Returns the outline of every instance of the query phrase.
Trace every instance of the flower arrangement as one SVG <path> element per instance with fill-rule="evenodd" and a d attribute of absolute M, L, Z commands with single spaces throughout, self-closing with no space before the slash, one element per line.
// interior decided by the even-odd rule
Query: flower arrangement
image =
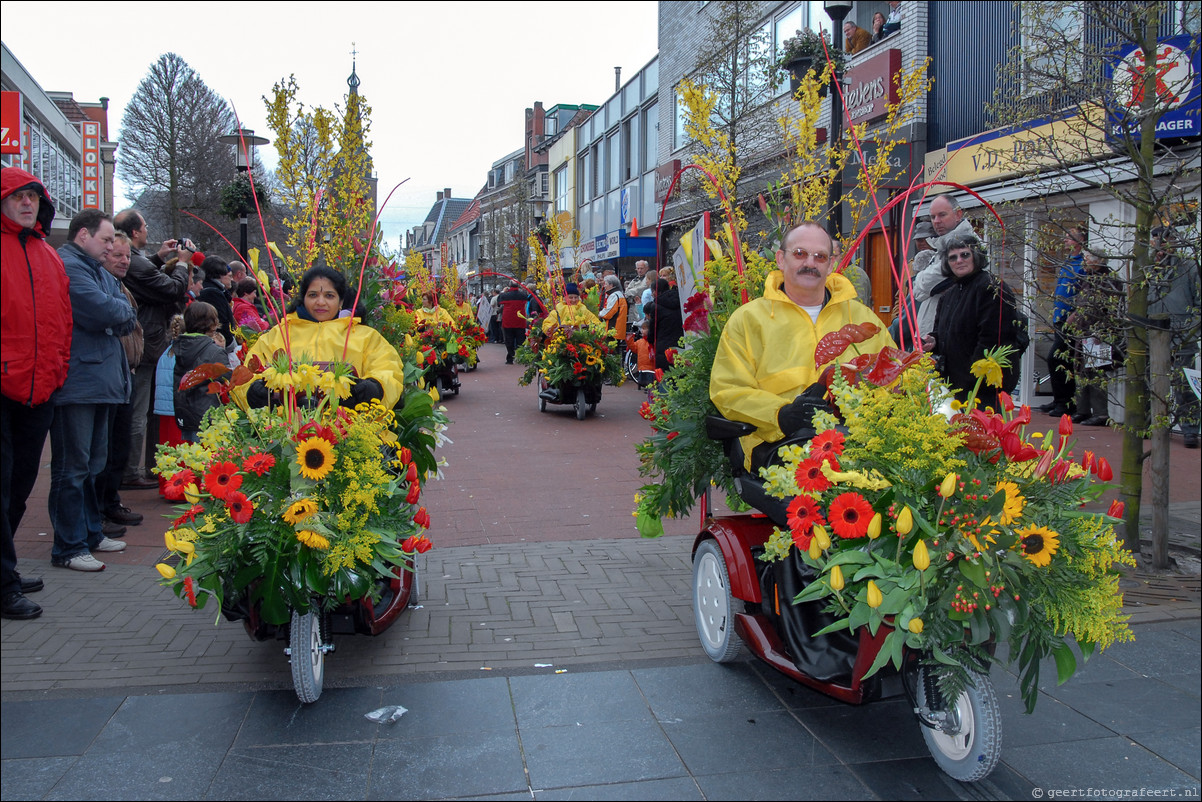
<path fill-rule="evenodd" d="M 788 502 L 788 530 L 775 529 L 762 558 L 771 562 L 795 554 L 819 574 L 795 599 L 797 603 L 824 599 L 837 621 L 822 632 L 868 627 L 874 635 L 882 626 L 890 628 L 869 676 L 890 661 L 900 668 L 903 647 L 926 654 L 942 691 L 953 698 L 995 659 L 992 646 L 1007 642 L 1009 661 L 1016 663 L 1028 713 L 1035 707 L 1042 658 L 1053 656 L 1061 683 L 1073 674 L 1076 664 L 1070 644 L 1075 641 L 1083 654 L 1133 637 L 1125 621 L 1115 566 L 1134 563 L 1112 529 L 1122 511 L 1113 507 L 1107 515 L 1085 512 L 1082 505 L 1099 497 L 1112 474 L 1109 464 L 1087 451 L 1078 459 L 1070 449 L 1071 422 L 1065 417 L 1056 431 L 1036 431 L 1028 406 L 1016 408 L 1004 392 L 1002 411 L 975 409 L 973 396 L 959 411 L 929 358 L 889 350 L 856 356 L 828 378 L 840 417 L 821 412 L 814 420 L 818 435 L 805 445 L 782 447 L 779 464 L 763 470 L 767 491 Z M 1000 386 L 1001 369 L 1007 364 L 1005 349 L 995 349 L 973 367 L 979 381 Z M 839 352 L 853 343 L 830 334 L 818 345 Z"/>
<path fill-rule="evenodd" d="M 605 378 L 620 384 L 624 376 L 620 359 L 612 342 L 606 334 L 588 326 L 561 326 L 547 336 L 538 325 L 532 327 L 525 342 L 515 353 L 515 361 L 528 367 L 518 382 L 524 386 L 530 384 L 541 371 L 550 386 L 576 385 L 585 386 L 600 385 Z"/>
<path fill-rule="evenodd" d="M 316 604 L 328 609 L 346 600 L 377 594 L 376 582 L 411 566 L 413 556 L 428 549 L 429 514 L 420 504 L 421 483 L 438 467 L 433 456 L 447 418 L 434 408 L 430 395 L 409 384 L 395 411 L 375 401 L 352 409 L 338 403 L 350 392 L 352 370 L 344 364 L 318 365 L 302 358 L 289 364 L 284 359 L 261 372 L 268 387 L 283 391 L 286 403 L 262 409 L 218 408 L 208 411 L 196 443 L 160 447 L 155 472 L 166 479 L 167 498 L 184 503 L 164 539 L 179 565 L 158 564 L 163 580 L 194 607 L 203 607 L 210 595 L 228 612 L 244 604 L 257 607 L 264 622 L 286 624 L 291 610 L 306 611 Z"/>
<path fill-rule="evenodd" d="M 475 359 L 475 352 L 471 347 L 472 335 L 464 335 L 452 327 L 446 326 L 419 327 L 415 337 L 419 355 L 419 364 L 425 366 L 427 374 L 438 365 L 450 362 L 458 364 L 469 364 Z"/>

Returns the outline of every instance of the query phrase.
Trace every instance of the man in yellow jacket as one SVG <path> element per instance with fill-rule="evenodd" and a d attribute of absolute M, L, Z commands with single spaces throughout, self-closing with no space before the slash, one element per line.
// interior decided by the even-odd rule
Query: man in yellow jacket
<path fill-rule="evenodd" d="M 821 404 L 821 393 L 804 391 L 817 381 L 825 365 L 815 363 L 815 349 L 821 337 L 848 324 L 880 321 L 872 311 L 857 301 L 854 285 L 835 271 L 831 238 L 819 224 L 810 221 L 789 230 L 776 254 L 778 269 L 767 276 L 763 296 L 740 307 L 731 316 L 722 333 L 711 374 L 710 396 L 723 417 L 755 424 L 758 430 L 742 439 L 746 468 L 752 468 L 754 448 L 756 465 L 764 464 L 777 442 L 809 425 L 814 409 Z M 884 329 L 858 347 L 861 352 L 873 352 L 894 344 Z"/>

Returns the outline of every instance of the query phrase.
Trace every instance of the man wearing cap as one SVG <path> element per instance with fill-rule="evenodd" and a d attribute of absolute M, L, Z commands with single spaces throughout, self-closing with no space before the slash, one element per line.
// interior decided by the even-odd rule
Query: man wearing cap
<path fill-rule="evenodd" d="M 932 250 L 916 254 L 914 264 L 913 296 L 915 303 L 919 304 L 918 325 L 920 336 L 925 337 L 933 334 L 940 296 L 954 284 L 942 273 L 944 243 L 955 237 L 964 237 L 980 243 L 979 239 L 955 198 L 942 194 L 931 203 L 929 208 L 931 223 L 935 236 L 927 240 Z"/>
<path fill-rule="evenodd" d="M 115 230 L 108 215 L 96 209 L 85 209 L 73 217 L 68 232 L 68 242 L 58 250 L 68 277 L 73 321 L 70 364 L 66 382 L 54 397 L 55 410 L 50 432 L 52 460 L 48 508 L 55 535 L 51 556 L 52 565 L 84 572 L 100 572 L 106 567 L 92 553 L 123 551 L 126 544 L 102 535 L 103 524 L 95 483 L 107 464 L 109 428 L 114 406 L 128 402 L 133 385 L 121 336 L 134 331 L 138 318 L 116 279 L 103 266 L 115 242 Z"/>
<path fill-rule="evenodd" d="M 550 334 L 560 326 L 591 326 L 600 330 L 604 330 L 604 325 L 581 301 L 581 296 L 577 283 L 565 283 L 563 300 L 557 304 L 543 322 L 542 327 L 545 333 Z"/>
<path fill-rule="evenodd" d="M 515 280 L 511 280 L 506 290 L 498 297 L 497 301 L 501 308 L 501 316 L 503 335 L 506 351 L 506 364 L 513 364 L 516 348 L 524 343 L 526 335 L 525 309 L 530 299 L 526 292 L 522 290 L 521 285 Z"/>
<path fill-rule="evenodd" d="M 14 537 L 35 484 L 54 409 L 50 397 L 66 379 L 69 361 L 72 322 L 68 280 L 60 256 L 44 241 L 54 218 L 54 205 L 40 181 L 27 172 L 15 167 L 4 167 L 0 176 L 0 251 L 2 255 L 2 284 L 0 322 L 3 344 L 0 419 L 0 464 L 0 597 L 4 619 L 32 619 L 40 615 L 43 609 L 24 595 L 42 590 L 43 579 L 19 576 Z"/>
<path fill-rule="evenodd" d="M 134 209 L 126 209 L 117 214 L 113 222 L 114 228 L 125 233 L 130 241 L 130 263 L 128 271 L 122 282 L 136 301 L 138 318 L 143 330 L 144 346 L 142 359 L 134 369 L 134 384 L 131 412 L 130 456 L 123 483 L 126 488 L 144 488 L 157 487 L 157 481 L 147 475 L 146 466 L 153 465 L 153 450 L 157 440 L 157 418 L 150 418 L 150 404 L 157 362 L 168 346 L 171 317 L 183 310 L 188 290 L 190 265 L 182 251 L 190 244 L 172 239 L 165 240 L 156 253 L 145 253 L 149 230 L 143 216 Z M 181 259 L 168 261 L 179 248 Z M 153 423 L 150 437 L 146 436 L 151 419 Z"/>

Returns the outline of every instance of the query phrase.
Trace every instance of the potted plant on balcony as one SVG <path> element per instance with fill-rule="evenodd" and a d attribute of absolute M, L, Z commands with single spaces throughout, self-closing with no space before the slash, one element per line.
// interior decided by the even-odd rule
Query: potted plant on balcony
<path fill-rule="evenodd" d="M 781 46 L 777 66 L 789 74 L 791 92 L 796 92 L 802 79 L 810 70 L 814 70 L 820 77 L 829 58 L 837 72 L 842 73 L 846 67 L 846 59 L 844 53 L 834 47 L 827 31 L 815 32 L 810 27 L 797 31 L 795 35 L 785 40 Z M 828 86 L 824 83 L 818 93 L 824 97 Z"/>

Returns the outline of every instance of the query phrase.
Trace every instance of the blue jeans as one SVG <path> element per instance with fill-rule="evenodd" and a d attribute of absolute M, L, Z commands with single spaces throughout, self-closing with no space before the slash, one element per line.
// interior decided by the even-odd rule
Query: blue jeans
<path fill-rule="evenodd" d="M 50 432 L 52 453 L 51 466 L 51 485 L 48 502 L 49 514 L 54 530 L 52 563 L 61 564 L 73 557 L 88 552 L 102 541 L 102 522 L 96 490 L 96 480 L 104 470 L 107 462 L 111 404 L 72 404 L 56 406 Z"/>

